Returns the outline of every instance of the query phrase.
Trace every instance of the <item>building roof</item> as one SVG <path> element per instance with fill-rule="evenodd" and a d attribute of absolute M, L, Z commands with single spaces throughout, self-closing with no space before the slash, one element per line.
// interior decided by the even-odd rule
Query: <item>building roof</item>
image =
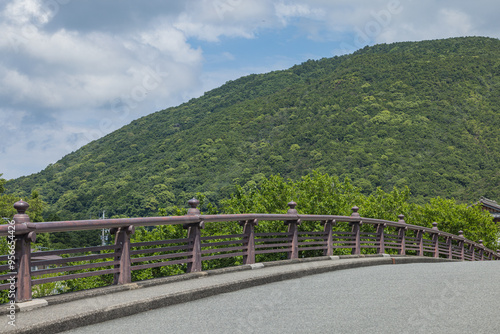
<path fill-rule="evenodd" d="M 486 209 L 492 213 L 499 213 L 500 215 L 500 203 L 499 205 L 496 201 L 488 199 L 484 197 L 481 197 L 478 203 L 478 204 L 482 204 Z"/>

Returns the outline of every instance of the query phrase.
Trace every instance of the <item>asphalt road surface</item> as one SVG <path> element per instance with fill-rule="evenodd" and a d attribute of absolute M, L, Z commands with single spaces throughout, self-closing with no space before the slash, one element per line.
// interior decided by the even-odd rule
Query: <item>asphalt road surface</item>
<path fill-rule="evenodd" d="M 69 334 L 90 333 L 218 333 L 385 333 L 484 333 L 493 334 L 500 333 L 500 261 L 477 262 L 425 263 L 420 264 L 386 265 L 336 271 L 254 287 L 210 297 L 187 303 L 167 307 L 65 332 Z"/>

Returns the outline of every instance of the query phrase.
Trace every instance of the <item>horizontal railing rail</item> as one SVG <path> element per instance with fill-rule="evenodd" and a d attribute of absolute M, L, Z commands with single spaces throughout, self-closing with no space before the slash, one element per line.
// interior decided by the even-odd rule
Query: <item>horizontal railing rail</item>
<path fill-rule="evenodd" d="M 367 253 L 427 256 L 469 261 L 500 260 L 500 252 L 488 249 L 481 243 L 466 239 L 461 231 L 456 235 L 438 230 L 436 223 L 430 228 L 407 224 L 401 214 L 398 221 L 360 217 L 357 207 L 353 207 L 351 216 L 325 215 L 305 215 L 296 213 L 296 202 L 290 202 L 287 214 L 239 214 L 201 215 L 197 207 L 199 203 L 195 198 L 189 201 L 190 208 L 185 216 L 108 219 L 31 223 L 25 212 L 29 205 L 22 200 L 13 205 L 18 212 L 13 219 L 13 224 L 0 225 L 0 236 L 6 236 L 10 250 L 9 254 L 0 256 L 0 290 L 12 290 L 12 277 L 15 277 L 15 301 L 32 300 L 32 286 L 41 284 L 95 276 L 110 275 L 113 284 L 126 284 L 132 282 L 132 271 L 163 267 L 183 266 L 182 272 L 202 271 L 202 264 L 212 260 L 239 258 L 241 264 L 253 264 L 261 257 L 270 254 L 281 254 L 280 258 L 296 259 L 300 256 L 334 255 L 339 252 L 355 254 Z M 64 232 L 103 229 L 108 227 L 115 236 L 114 245 L 69 249 L 31 252 L 31 243 L 36 242 L 36 233 Z M 130 237 L 135 231 L 136 226 L 182 225 L 187 231 L 185 238 L 132 243 Z M 241 233 L 202 236 L 201 232 L 205 224 L 234 222 L 242 228 Z M 273 232 L 259 231 L 260 221 L 281 221 L 285 230 Z M 321 222 L 322 229 L 304 230 L 307 222 Z"/>

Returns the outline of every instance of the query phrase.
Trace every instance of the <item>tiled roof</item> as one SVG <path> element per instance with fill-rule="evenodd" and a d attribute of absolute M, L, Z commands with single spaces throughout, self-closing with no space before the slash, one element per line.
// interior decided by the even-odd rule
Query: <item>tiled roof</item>
<path fill-rule="evenodd" d="M 479 203 L 483 204 L 486 207 L 492 209 L 496 211 L 500 211 L 500 206 L 496 201 L 488 199 L 484 197 L 481 197 Z"/>

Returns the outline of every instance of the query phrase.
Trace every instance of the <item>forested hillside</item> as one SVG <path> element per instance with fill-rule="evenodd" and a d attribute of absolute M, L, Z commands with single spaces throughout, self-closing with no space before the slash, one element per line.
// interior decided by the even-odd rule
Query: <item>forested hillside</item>
<path fill-rule="evenodd" d="M 409 186 L 413 201 L 421 203 L 429 198 L 440 196 L 470 203 L 484 196 L 500 200 L 500 40 L 474 37 L 418 42 L 398 43 L 364 48 L 350 55 L 306 62 L 286 70 L 244 77 L 226 84 L 184 104 L 148 115 L 68 155 L 39 173 L 9 181 L 5 184 L 6 192 L 26 195 L 35 190 L 50 206 L 46 219 L 87 218 L 105 209 L 108 215 L 142 216 L 156 214 L 158 209 L 182 205 L 197 192 L 203 192 L 213 203 L 228 196 L 237 184 L 242 185 L 276 173 L 295 179 L 316 170 L 343 178 L 347 177 L 367 195 L 380 186 L 386 192 L 395 187 Z"/>

